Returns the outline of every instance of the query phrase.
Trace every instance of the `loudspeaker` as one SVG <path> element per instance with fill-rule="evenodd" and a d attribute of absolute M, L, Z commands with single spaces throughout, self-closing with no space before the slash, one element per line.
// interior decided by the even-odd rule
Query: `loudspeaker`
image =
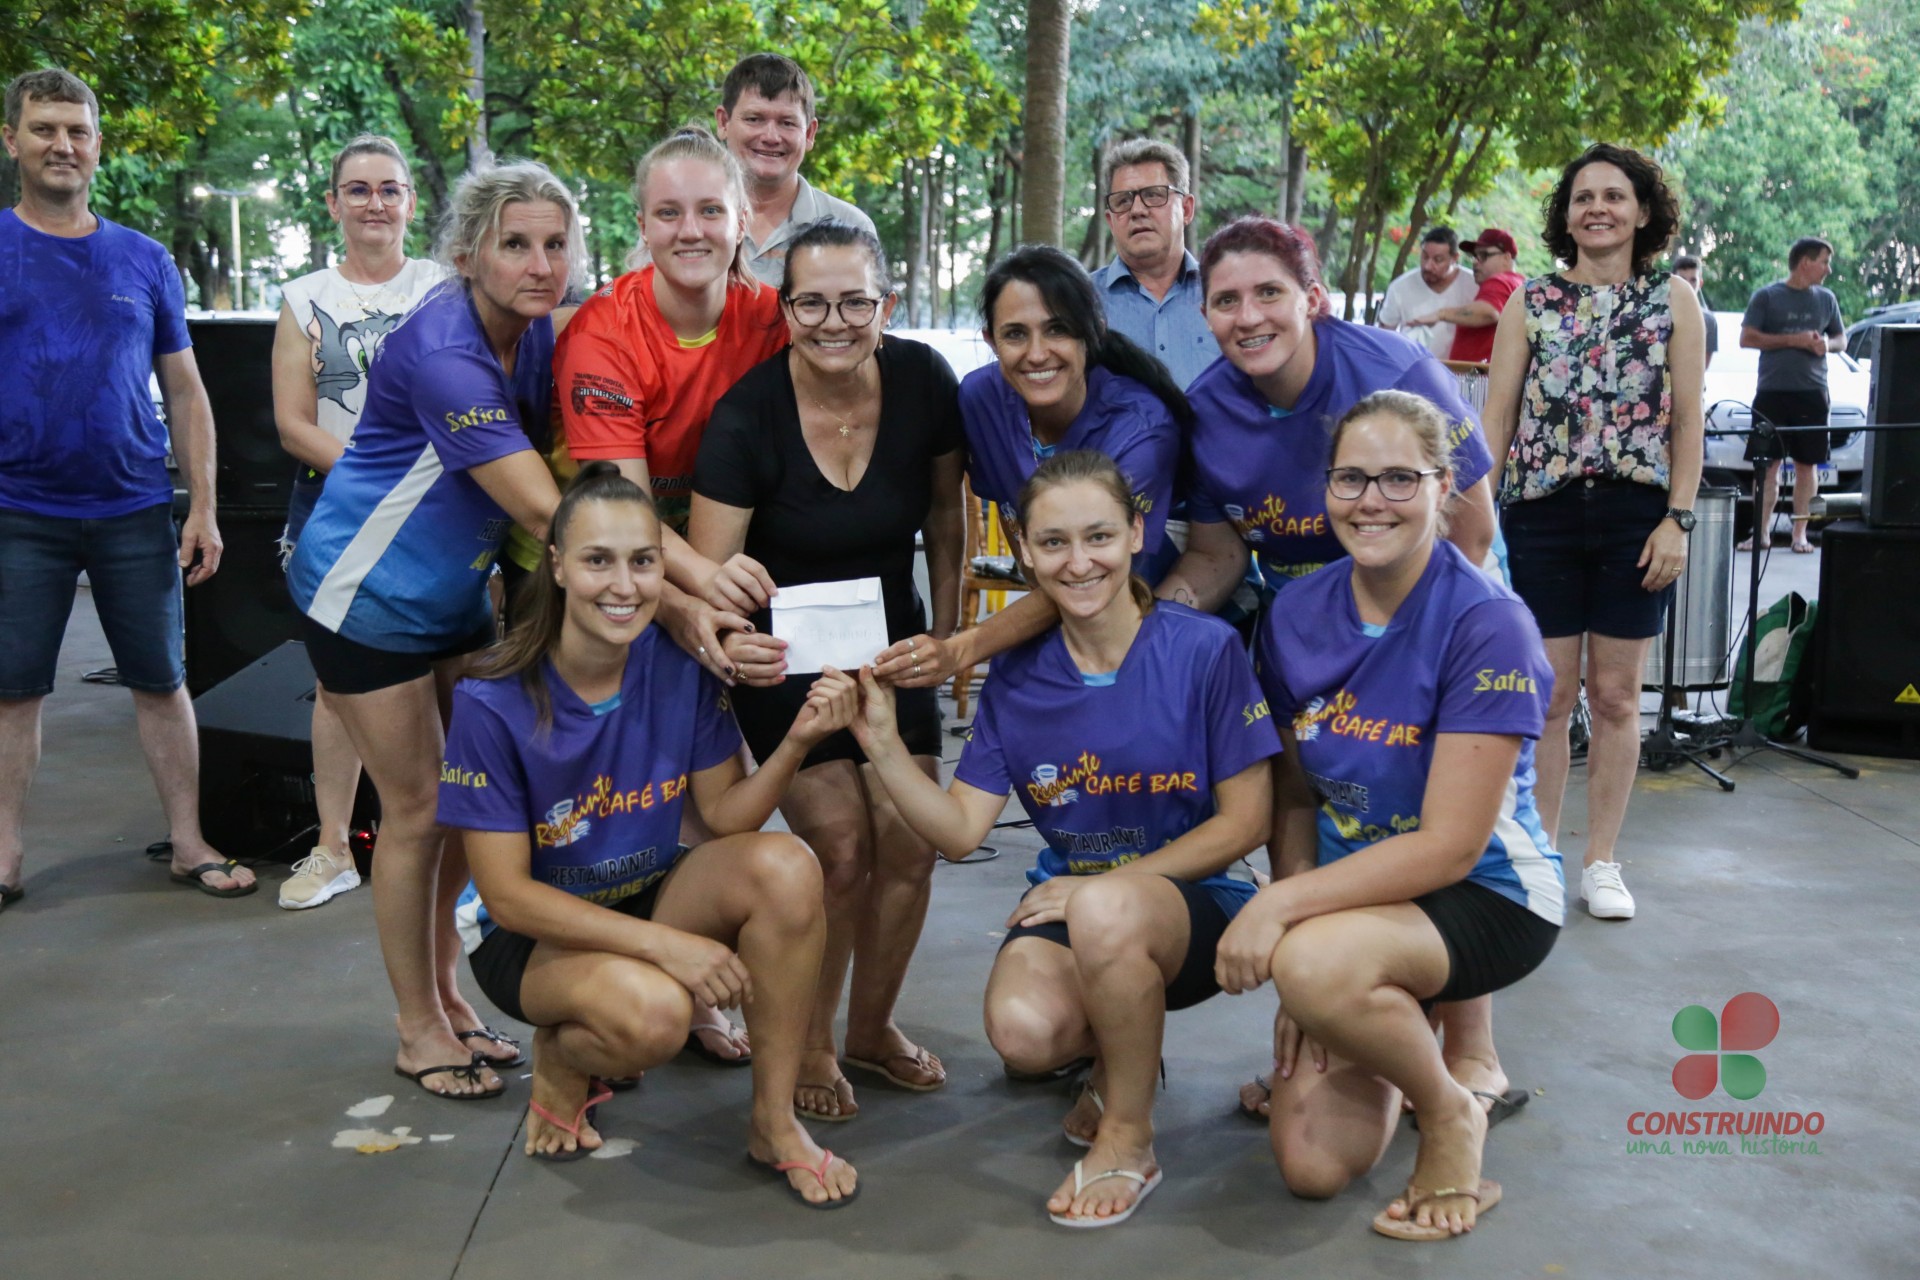
<path fill-rule="evenodd" d="M 1863 468 L 1863 516 L 1868 524 L 1877 527 L 1920 528 L 1920 429 L 1868 431 Z M 1887 325 L 1876 328 L 1869 413 L 1869 424 L 1920 424 L 1920 325 Z"/>
<path fill-rule="evenodd" d="M 312 779 L 311 722 L 315 681 L 303 644 L 289 641 L 194 700 L 200 744 L 200 808 L 202 827 L 209 841 L 231 857 L 297 858 L 305 855 L 318 824 Z M 351 822 L 356 834 L 377 825 L 379 810 L 375 792 L 363 772 Z"/>
<path fill-rule="evenodd" d="M 223 315 L 188 320 L 196 361 L 210 400 L 216 431 L 216 495 L 221 505 L 271 506 L 286 510 L 297 462 L 280 447 L 272 400 L 272 349 L 277 319 L 259 316 Z"/>
<path fill-rule="evenodd" d="M 188 691 L 197 696 L 298 635 L 299 615 L 290 597 L 280 565 L 279 541 L 286 525 L 286 508 L 221 507 L 216 515 L 224 546 L 220 567 L 212 578 L 184 590 L 185 654 Z M 184 516 L 184 508 L 176 508 L 176 519 Z"/>
<path fill-rule="evenodd" d="M 1813 691 L 1808 741 L 1816 750 L 1920 758 L 1920 591 L 1920 529 L 1873 529 L 1855 520 L 1827 525 L 1822 536 L 1818 619 L 1813 644 Z"/>

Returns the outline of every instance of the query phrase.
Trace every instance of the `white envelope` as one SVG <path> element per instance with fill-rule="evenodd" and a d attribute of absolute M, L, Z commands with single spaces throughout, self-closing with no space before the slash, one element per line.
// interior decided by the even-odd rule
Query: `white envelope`
<path fill-rule="evenodd" d="M 888 646 L 886 616 L 879 577 L 867 578 L 781 587 L 771 601 L 772 629 L 774 637 L 787 641 L 787 676 L 820 672 L 827 666 L 852 673 Z"/>

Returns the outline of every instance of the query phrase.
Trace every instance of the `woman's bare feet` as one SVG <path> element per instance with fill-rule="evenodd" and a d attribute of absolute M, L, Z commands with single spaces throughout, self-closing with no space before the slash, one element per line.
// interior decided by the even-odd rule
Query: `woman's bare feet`
<path fill-rule="evenodd" d="M 1073 1107 L 1062 1122 L 1062 1129 L 1068 1139 L 1078 1145 L 1090 1147 L 1097 1141 L 1104 1107 L 1099 1089 L 1104 1085 L 1104 1071 L 1097 1061 L 1084 1087 L 1080 1091 Z"/>
<path fill-rule="evenodd" d="M 1151 1130 L 1123 1130 L 1115 1124 L 1106 1124 L 1086 1156 L 1079 1162 L 1082 1173 L 1077 1193 L 1075 1176 L 1070 1174 L 1045 1204 L 1049 1214 L 1075 1219 L 1109 1218 L 1126 1213 L 1143 1197 L 1160 1170 L 1153 1152 Z M 1139 1174 L 1141 1179 L 1098 1176 L 1118 1169 Z"/>
<path fill-rule="evenodd" d="M 837 1055 L 832 1048 L 809 1048 L 803 1052 L 794 1097 L 794 1109 L 801 1115 L 811 1119 L 833 1122 L 850 1120 L 860 1113 L 852 1085 L 840 1068 Z"/>
<path fill-rule="evenodd" d="M 900 1087 L 919 1092 L 937 1090 L 946 1084 L 946 1072 L 939 1058 L 927 1049 L 912 1042 L 894 1025 L 890 1023 L 872 1038 L 858 1038 L 849 1030 L 844 1057 L 847 1064 L 878 1073 Z"/>
<path fill-rule="evenodd" d="M 837 1156 L 827 1159 L 827 1153 L 815 1143 L 803 1126 L 788 1116 L 784 1124 L 776 1123 L 765 1126 L 756 1118 L 750 1133 L 748 1152 L 752 1159 L 768 1167 L 791 1163 L 797 1166 L 784 1171 L 790 1187 L 808 1203 L 817 1205 L 849 1198 L 855 1194 L 858 1180 L 857 1171 L 845 1160 Z"/>
<path fill-rule="evenodd" d="M 397 1072 L 411 1078 L 427 1092 L 450 1097 L 491 1097 L 504 1091 L 506 1083 L 482 1061 L 475 1062 L 475 1052 L 453 1036 L 451 1029 L 444 1021 L 433 1029 L 409 1038 L 401 1028 L 400 1045 L 395 1064 Z"/>
<path fill-rule="evenodd" d="M 589 1075 L 566 1065 L 556 1049 L 555 1030 L 544 1027 L 535 1032 L 533 1049 L 532 1096 L 526 1123 L 526 1155 L 546 1158 L 563 1157 L 580 1150 L 591 1151 L 603 1146 L 603 1141 L 585 1114 L 593 1083 Z"/>
<path fill-rule="evenodd" d="M 1270 1106 L 1272 1091 L 1272 1073 L 1257 1077 L 1239 1088 L 1239 1107 L 1242 1113 L 1254 1119 L 1270 1120 Z"/>
<path fill-rule="evenodd" d="M 523 1059 L 519 1046 L 486 1036 L 470 1034 L 488 1029 L 484 1019 L 454 986 L 450 992 L 444 988 L 445 979 L 439 996 L 442 1009 L 449 1025 L 456 1033 L 465 1032 L 470 1033 L 460 1042 L 468 1046 L 467 1054 L 479 1054 L 491 1066 L 517 1065 Z"/>
<path fill-rule="evenodd" d="M 699 1047 L 700 1055 L 716 1063 L 746 1065 L 752 1058 L 750 1039 L 746 1029 L 735 1024 L 716 1008 L 696 999 L 689 1034 Z"/>
<path fill-rule="evenodd" d="M 1450 1092 L 1446 1107 L 1421 1111 L 1420 1144 L 1407 1194 L 1389 1204 L 1384 1216 L 1392 1221 L 1458 1235 L 1472 1230 L 1480 1207 L 1471 1194 L 1436 1196 L 1432 1193 L 1449 1189 L 1477 1190 L 1481 1183 L 1480 1174 L 1488 1123 L 1481 1101 L 1461 1086 Z"/>

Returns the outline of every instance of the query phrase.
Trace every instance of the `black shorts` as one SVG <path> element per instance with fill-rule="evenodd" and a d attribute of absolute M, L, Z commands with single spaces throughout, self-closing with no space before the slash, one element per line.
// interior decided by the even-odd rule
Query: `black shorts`
<path fill-rule="evenodd" d="M 731 691 L 730 698 L 741 733 L 757 761 L 764 763 L 780 745 L 803 705 L 815 677 L 811 675 L 788 676 L 781 684 L 765 688 L 740 685 Z M 941 721 L 936 688 L 895 689 L 896 715 L 900 735 L 910 754 L 939 756 L 941 748 Z M 842 759 L 864 764 L 867 759 L 850 731 L 839 730 L 815 746 L 801 764 L 802 769 L 829 761 Z"/>
<path fill-rule="evenodd" d="M 315 676 L 327 693 L 348 695 L 367 693 L 401 685 L 432 674 L 435 663 L 483 649 L 496 639 L 492 623 L 447 647 L 428 652 L 400 652 L 376 648 L 347 639 L 308 617 L 302 617 L 302 635 Z"/>
<path fill-rule="evenodd" d="M 1176 1011 L 1194 1006 L 1220 992 L 1214 974 L 1217 947 L 1231 919 L 1208 889 L 1173 877 L 1164 877 L 1179 890 L 1187 906 L 1190 934 L 1188 948 L 1180 969 L 1165 990 L 1167 1011 Z M 1038 937 L 1071 949 L 1069 930 L 1065 921 L 1054 921 L 1032 926 L 1022 925 L 1010 929 L 1001 944 L 1002 948 L 1019 938 Z"/>
<path fill-rule="evenodd" d="M 532 1025 L 520 1002 L 521 983 L 537 941 L 497 926 L 468 957 L 471 970 L 484 995 L 502 1012 L 515 1020 Z M 663 876 L 647 888 L 607 908 L 637 919 L 651 919 L 658 897 L 667 877 Z"/>
<path fill-rule="evenodd" d="M 1649 593 L 1642 585 L 1646 570 L 1636 564 L 1649 537 L 1669 507 L 1669 491 L 1633 482 L 1589 478 L 1572 480 L 1545 497 L 1511 503 L 1501 513 L 1512 587 L 1532 612 L 1544 638 L 1597 634 L 1624 640 L 1654 637 L 1663 630 L 1667 603 L 1673 585 Z"/>
<path fill-rule="evenodd" d="M 1426 914 L 1440 934 L 1449 956 L 1449 979 L 1441 991 L 1425 1004 L 1470 1000 L 1508 986 L 1527 976 L 1547 957 L 1561 929 L 1503 895 L 1483 885 L 1463 880 L 1412 900 Z"/>
<path fill-rule="evenodd" d="M 1825 427 L 1830 419 L 1830 401 L 1825 391 L 1799 391 L 1766 390 L 1755 392 L 1751 410 L 1756 418 L 1764 418 L 1777 427 Z M 1780 432 L 1781 453 L 1798 463 L 1814 465 L 1830 461 L 1832 433 L 1827 431 L 1791 430 Z M 1751 462 L 1753 454 L 1753 438 L 1749 437 L 1745 457 Z"/>

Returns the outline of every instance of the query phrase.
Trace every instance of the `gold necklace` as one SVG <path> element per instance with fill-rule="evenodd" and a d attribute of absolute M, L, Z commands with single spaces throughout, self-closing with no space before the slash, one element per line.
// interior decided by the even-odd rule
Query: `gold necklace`
<path fill-rule="evenodd" d="M 814 403 L 818 413 L 838 419 L 837 432 L 843 440 L 851 438 L 856 428 L 852 420 L 852 415 L 841 415 L 829 409 L 816 399 Z"/>

